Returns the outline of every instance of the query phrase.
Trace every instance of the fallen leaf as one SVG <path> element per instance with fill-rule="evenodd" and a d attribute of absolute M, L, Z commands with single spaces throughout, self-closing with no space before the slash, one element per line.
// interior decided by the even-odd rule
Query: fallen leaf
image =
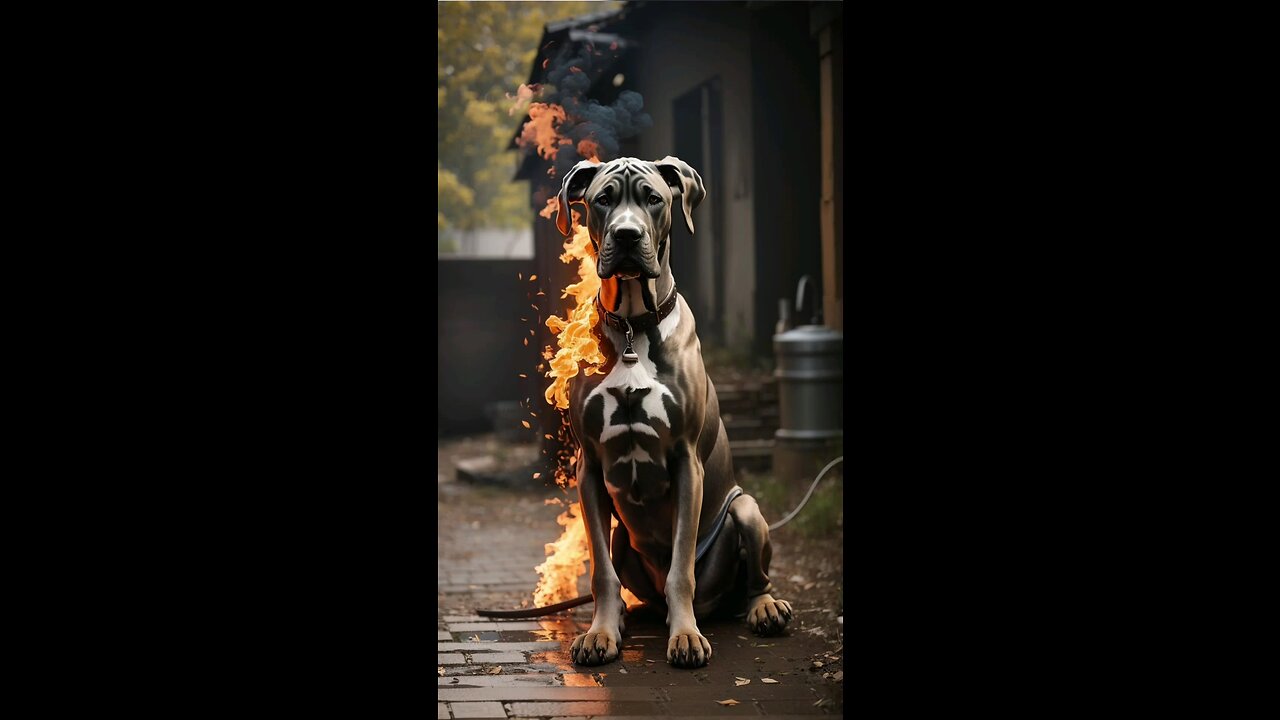
<path fill-rule="evenodd" d="M 738 635 L 737 638 L 745 641 L 750 639 L 748 638 L 743 636 Z"/>
<path fill-rule="evenodd" d="M 842 681 L 844 674 L 842 670 L 834 673 L 833 679 L 837 681 Z"/>
<path fill-rule="evenodd" d="M 628 674 L 628 672 L 625 667 L 620 667 L 618 671 L 622 674 Z"/>
<path fill-rule="evenodd" d="M 645 662 L 650 664 L 654 664 L 655 662 L 654 660 L 650 659 L 646 659 Z"/>
<path fill-rule="evenodd" d="M 762 648 L 767 647 L 771 647 L 774 645 L 770 643 L 761 644 L 753 643 L 752 642 L 752 647 L 757 647 Z"/>
<path fill-rule="evenodd" d="M 541 473 L 539 472 L 533 474 L 533 479 L 538 479 L 541 477 Z"/>
<path fill-rule="evenodd" d="M 813 666 L 819 668 L 824 666 L 824 663 L 820 661 L 813 661 Z"/>
<path fill-rule="evenodd" d="M 488 674 L 495 675 L 502 673 L 502 669 L 499 665 L 488 670 Z"/>
<path fill-rule="evenodd" d="M 807 590 L 806 591 L 811 589 L 815 586 L 815 582 L 809 582 L 803 586 L 803 590 Z"/>
<path fill-rule="evenodd" d="M 525 420 L 522 420 L 521 423 L 526 429 L 532 428 L 529 422 Z"/>
<path fill-rule="evenodd" d="M 826 700 L 824 699 L 820 699 L 812 705 L 816 707 L 822 705 L 822 703 Z"/>
<path fill-rule="evenodd" d="M 831 673 L 822 673 L 822 677 L 825 681 L 826 680 L 831 678 Z"/>
<path fill-rule="evenodd" d="M 737 700 L 733 699 L 726 699 L 728 700 L 717 701 L 717 703 L 723 706 L 731 706 L 735 705 L 740 704 Z"/>
<path fill-rule="evenodd" d="M 735 686 L 742 686 L 750 684 L 750 679 L 743 678 L 739 677 L 735 677 Z"/>
<path fill-rule="evenodd" d="M 778 684 L 779 682 L 778 680 L 770 678 L 762 678 L 760 682 L 767 684 Z"/>

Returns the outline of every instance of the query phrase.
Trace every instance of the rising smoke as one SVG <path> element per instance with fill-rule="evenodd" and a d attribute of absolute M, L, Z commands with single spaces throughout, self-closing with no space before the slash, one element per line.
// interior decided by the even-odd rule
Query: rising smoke
<path fill-rule="evenodd" d="M 593 78 L 616 58 L 615 50 L 609 49 L 599 50 L 589 44 L 578 48 L 562 47 L 548 64 L 544 89 L 539 101 L 559 105 L 565 109 L 567 118 L 558 128 L 560 134 L 572 140 L 571 144 L 563 146 L 557 154 L 554 163 L 554 176 L 559 179 L 580 160 L 585 159 L 578 151 L 580 140 L 590 140 L 598 145 L 600 158 L 607 161 L 618 157 L 621 140 L 634 136 L 653 125 L 652 117 L 644 111 L 642 95 L 630 90 L 623 90 L 611 104 L 605 105 L 587 97 Z"/>

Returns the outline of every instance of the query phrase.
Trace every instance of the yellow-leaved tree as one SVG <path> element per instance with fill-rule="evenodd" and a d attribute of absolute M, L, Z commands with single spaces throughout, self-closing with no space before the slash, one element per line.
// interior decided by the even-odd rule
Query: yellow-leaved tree
<path fill-rule="evenodd" d="M 527 182 L 511 182 L 516 158 L 506 149 L 521 117 L 508 114 L 518 85 L 527 81 L 545 22 L 617 8 L 620 2 L 438 2 L 438 234 L 449 228 L 467 230 L 483 227 L 524 227 L 530 223 Z M 451 249 L 440 245 L 441 253 Z M 447 243 L 441 234 L 438 243 Z"/>

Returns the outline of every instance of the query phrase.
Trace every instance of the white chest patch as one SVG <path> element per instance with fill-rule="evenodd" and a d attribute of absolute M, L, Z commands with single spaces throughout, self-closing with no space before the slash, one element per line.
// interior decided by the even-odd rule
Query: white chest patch
<path fill-rule="evenodd" d="M 616 488 L 629 488 L 628 499 L 638 505 L 644 504 L 636 489 L 660 467 L 665 477 L 665 458 L 654 444 L 660 436 L 655 424 L 661 423 L 666 431 L 673 426 L 664 398 L 675 404 L 675 398 L 668 386 L 659 381 L 656 366 L 649 357 L 649 340 L 644 334 L 633 336 L 633 348 L 639 359 L 633 365 L 618 361 L 606 377 L 587 395 L 587 404 L 598 394 L 603 404 L 603 427 L 598 439 L 603 448 L 603 459 L 606 465 L 605 479 Z M 659 336 L 664 340 L 670 336 L 679 322 L 679 303 L 676 309 L 658 325 Z M 649 390 L 625 412 L 619 414 L 619 393 L 625 398 L 637 390 Z M 615 346 L 620 349 L 626 345 L 622 333 L 606 330 Z"/>

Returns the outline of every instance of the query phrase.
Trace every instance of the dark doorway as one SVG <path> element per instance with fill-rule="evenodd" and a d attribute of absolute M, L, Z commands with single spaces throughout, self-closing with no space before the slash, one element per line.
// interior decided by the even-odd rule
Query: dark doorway
<path fill-rule="evenodd" d="M 808 3 L 777 3 L 758 6 L 751 15 L 753 160 L 755 184 L 754 202 L 756 258 L 756 286 L 754 348 L 757 355 L 770 357 L 780 298 L 794 299 L 799 278 L 806 274 L 819 284 L 822 278 L 820 212 L 821 196 L 820 127 L 817 42 L 810 33 Z M 807 324 L 809 313 L 795 320 Z"/>
<path fill-rule="evenodd" d="M 690 236 L 681 217 L 682 209 L 673 208 L 671 261 L 676 284 L 697 318 L 698 333 L 703 342 L 723 343 L 724 287 L 722 192 L 720 185 L 723 129 L 721 105 L 721 83 L 719 78 L 712 78 L 674 100 L 674 155 L 692 166 L 701 175 L 708 196 L 694 213 L 695 236 Z"/>

